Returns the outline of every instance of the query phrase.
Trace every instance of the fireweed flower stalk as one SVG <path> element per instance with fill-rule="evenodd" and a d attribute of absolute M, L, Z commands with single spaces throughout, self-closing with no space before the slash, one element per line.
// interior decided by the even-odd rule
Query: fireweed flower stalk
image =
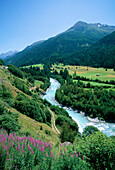
<path fill-rule="evenodd" d="M 11 168 L 15 165 L 15 167 L 17 167 L 19 169 L 26 166 L 28 169 L 31 168 L 36 165 L 40 164 L 40 160 L 41 160 L 41 164 L 44 164 L 42 163 L 48 159 L 45 159 L 49 157 L 47 156 L 50 155 L 52 146 L 51 147 L 51 143 L 43 142 L 40 140 L 34 139 L 34 138 L 30 136 L 26 137 L 21 137 L 15 134 L 11 134 L 8 136 L 5 130 L 0 133 L 0 139 L 1 155 L 0 155 L 2 159 L 3 155 L 4 155 L 7 160 L 5 164 L 6 167 Z M 52 152 L 52 159 L 55 158 L 55 157 Z"/>
<path fill-rule="evenodd" d="M 26 137 L 25 136 L 21 137 L 15 134 L 12 134 L 8 135 L 5 131 L 1 130 L 0 135 L 0 152 L 1 150 L 0 160 L 2 167 L 2 169 L 46 169 L 64 169 L 76 167 L 80 164 L 81 168 L 82 167 L 84 161 L 84 157 L 76 151 L 69 151 L 65 148 L 61 149 L 60 154 L 59 152 L 56 156 L 53 152 L 51 143 L 44 142 L 39 139 L 34 139 L 34 138 L 30 136 Z M 84 168 L 84 167 L 82 168 L 83 170 Z"/>

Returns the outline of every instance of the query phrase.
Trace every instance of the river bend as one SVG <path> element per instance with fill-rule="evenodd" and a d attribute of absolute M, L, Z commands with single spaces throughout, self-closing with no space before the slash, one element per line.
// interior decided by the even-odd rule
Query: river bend
<path fill-rule="evenodd" d="M 65 107 L 63 108 L 67 111 L 74 121 L 76 121 L 79 127 L 79 132 L 82 133 L 84 128 L 89 125 L 95 126 L 96 127 L 105 134 L 109 137 L 109 136 L 113 136 L 114 135 L 115 137 L 115 123 L 97 123 L 89 122 L 86 117 L 81 115 L 81 113 L 76 112 L 78 111 L 70 110 L 69 108 L 65 108 Z M 55 99 L 55 95 L 56 91 L 60 86 L 60 83 L 58 81 L 51 78 L 50 79 L 51 84 L 50 86 L 47 90 L 46 93 L 47 94 L 43 96 L 43 99 L 45 99 L 49 101 L 52 105 L 57 105 L 55 106 L 59 105 L 57 106 L 62 107 Z"/>

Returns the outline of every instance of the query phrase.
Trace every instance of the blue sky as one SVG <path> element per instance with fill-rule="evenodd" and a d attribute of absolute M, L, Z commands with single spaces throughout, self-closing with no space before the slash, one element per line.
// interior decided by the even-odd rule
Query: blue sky
<path fill-rule="evenodd" d="M 100 23 L 104 24 L 113 25 L 115 26 L 115 0 L 0 0 L 0 53 L 6 52 L 12 50 L 21 50 L 25 48 L 26 46 L 31 44 L 37 41 L 46 39 L 50 37 L 54 36 L 66 30 L 77 22 L 80 21 L 84 21 L 90 23 Z"/>

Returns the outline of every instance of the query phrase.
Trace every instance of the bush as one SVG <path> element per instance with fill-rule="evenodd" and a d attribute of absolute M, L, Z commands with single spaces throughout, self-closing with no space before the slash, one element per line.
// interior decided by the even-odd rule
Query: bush
<path fill-rule="evenodd" d="M 61 142 L 65 142 L 69 141 L 69 142 L 73 143 L 74 140 L 76 135 L 77 135 L 77 131 L 75 130 L 73 130 L 69 127 L 71 126 L 66 123 L 68 122 L 63 122 L 62 129 L 62 131 L 60 135 Z"/>
<path fill-rule="evenodd" d="M 0 59 L 0 65 L 5 65 L 4 60 Z"/>
<path fill-rule="evenodd" d="M 23 78 L 23 72 L 17 67 L 13 65 L 8 65 L 8 70 L 13 74 L 16 76 L 21 77 L 19 78 Z"/>
<path fill-rule="evenodd" d="M 83 140 L 83 137 L 82 140 L 75 142 L 74 143 L 76 147 L 76 151 L 77 150 L 82 154 L 84 154 L 87 161 L 88 162 L 89 162 L 91 167 L 96 170 L 101 169 L 106 170 L 106 169 L 110 170 L 114 169 L 114 165 L 115 151 L 115 140 L 111 138 L 109 138 L 105 135 L 100 132 L 95 132 L 95 134 L 91 134 L 90 136 L 86 136 Z"/>
<path fill-rule="evenodd" d="M 88 135 L 86 136 L 90 135 L 89 136 L 93 133 L 97 131 L 99 131 L 96 127 L 92 126 L 86 126 L 83 131 L 83 135 Z"/>

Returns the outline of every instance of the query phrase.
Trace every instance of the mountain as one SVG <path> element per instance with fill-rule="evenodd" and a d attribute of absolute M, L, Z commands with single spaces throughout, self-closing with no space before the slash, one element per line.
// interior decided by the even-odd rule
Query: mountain
<path fill-rule="evenodd" d="M 68 64 L 83 65 L 87 65 L 95 67 L 100 67 L 111 68 L 115 68 L 115 31 L 110 34 L 106 36 L 93 45 L 87 49 L 83 51 L 79 52 L 77 52 L 73 54 L 68 57 L 63 58 L 63 63 Z"/>
<path fill-rule="evenodd" d="M 92 45 L 105 36 L 109 34 L 114 31 L 115 31 L 115 26 L 111 26 L 99 24 L 100 23 L 92 24 L 88 24 L 84 22 L 80 21 L 66 31 L 54 37 L 50 38 L 49 39 L 38 44 L 33 45 L 26 48 L 22 51 L 18 53 L 9 59 L 7 59 L 5 60 L 6 64 L 11 63 L 18 66 L 34 64 L 40 63 L 44 63 L 49 61 L 51 62 L 55 62 L 58 60 L 59 62 L 63 62 L 63 58 L 70 56 L 73 53 L 86 49 Z"/>
<path fill-rule="evenodd" d="M 16 51 L 8 51 L 10 52 L 0 54 L 0 58 L 3 59 L 9 58 L 16 54 L 17 53 L 19 52 L 15 50 Z"/>

